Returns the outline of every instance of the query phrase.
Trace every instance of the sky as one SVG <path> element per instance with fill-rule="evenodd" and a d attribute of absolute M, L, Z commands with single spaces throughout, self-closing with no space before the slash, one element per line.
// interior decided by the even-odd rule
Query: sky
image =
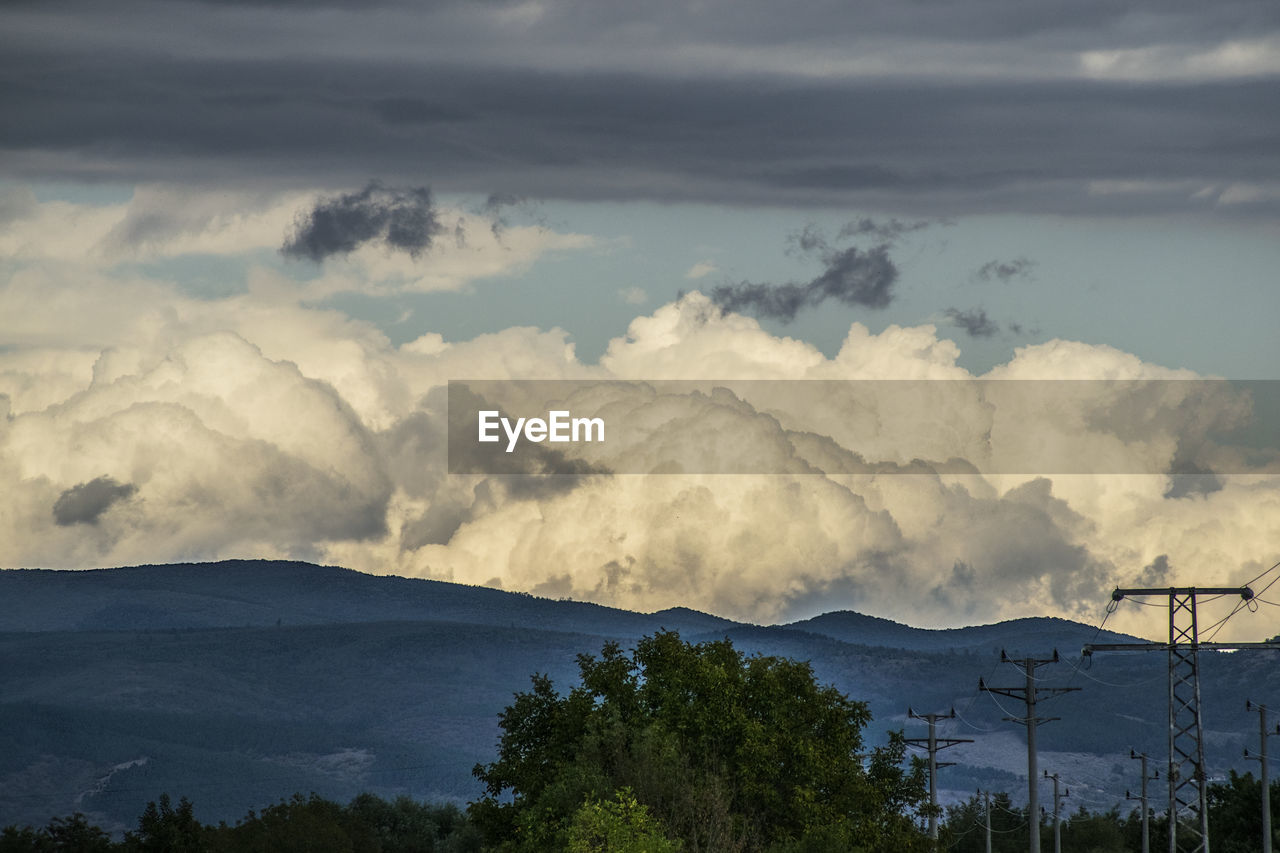
<path fill-rule="evenodd" d="M 0 550 L 0 567 L 78 568 L 245 557 L 302 559 L 650 610 L 679 605 L 767 624 L 845 607 L 928 627 L 1048 614 L 1097 622 L 1114 585 L 1242 584 L 1280 560 L 1280 479 L 1220 452 L 1213 477 L 1170 479 L 1208 428 L 1245 424 L 1238 397 L 1178 392 L 1149 408 L 1097 391 L 1063 418 L 969 397 L 922 398 L 877 418 L 912 426 L 865 445 L 831 399 L 744 394 L 735 404 L 674 392 L 655 434 L 691 453 L 803 459 L 806 473 L 625 475 L 601 462 L 590 476 L 536 479 L 447 472 L 447 382 L 466 379 L 699 380 L 1280 379 L 1280 7 L 1268 2 L 765 2 L 761 0 L 366 2 L 279 0 L 51 2 L 0 5 Z M 977 459 L 993 425 L 1110 465 L 1105 473 L 948 474 L 937 462 Z M 925 471 L 857 473 L 828 462 L 856 445 L 870 463 L 922 461 Z M 1273 607 L 1234 617 L 1219 639 L 1275 635 Z M 1120 629 L 1158 635 L 1160 616 L 1137 607 L 1116 615 Z M 1261 406 L 1254 432 L 1277 435 Z"/>

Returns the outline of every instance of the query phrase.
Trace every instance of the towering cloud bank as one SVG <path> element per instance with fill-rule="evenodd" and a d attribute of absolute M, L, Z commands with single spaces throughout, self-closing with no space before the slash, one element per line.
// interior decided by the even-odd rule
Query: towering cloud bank
<path fill-rule="evenodd" d="M 749 619 L 775 620 L 845 605 L 922 623 L 952 623 L 1034 612 L 1092 616 L 1109 587 L 1162 565 L 1167 578 L 1250 575 L 1275 556 L 1280 483 L 1268 476 L 1221 476 L 1216 489 L 1169 496 L 1170 478 L 1154 473 L 1053 476 L 963 473 L 1004 445 L 1025 453 L 1017 438 L 1060 445 L 1068 455 L 1116 458 L 1118 471 L 1167 470 L 1187 444 L 1248 413 L 1230 402 L 1178 398 L 1134 400 L 1097 400 L 1099 383 L 1071 384 L 1083 396 L 1050 410 L 1021 410 L 1025 397 L 974 396 L 971 383 L 919 382 L 926 395 L 886 396 L 857 407 L 804 399 L 797 385 L 766 383 L 758 393 L 671 393 L 648 402 L 620 393 L 614 412 L 654 429 L 631 453 L 704 460 L 729 451 L 761 460 L 772 475 L 622 474 L 588 455 L 565 476 L 448 475 L 446 383 L 451 379 L 973 379 L 956 362 L 959 350 L 927 326 L 870 332 L 857 323 L 831 359 L 804 342 L 776 336 L 695 291 L 636 320 L 595 365 L 579 361 L 563 332 L 519 328 L 452 343 L 433 333 L 396 348 L 365 323 L 286 300 L 263 300 L 274 286 L 261 271 L 253 293 L 212 302 L 169 294 L 162 312 L 143 309 L 148 291 L 124 292 L 136 308 L 87 348 L 49 332 L 41 346 L 1 353 L 0 481 L 9 511 L 0 516 L 0 563 L 76 567 L 248 555 L 300 556 L 372 571 L 441 578 L 641 608 L 687 605 Z M 1190 379 L 1106 347 L 1054 341 L 1021 350 L 989 379 Z M 92 292 L 54 288 L 52 298 L 91 308 Z M 10 286 L 3 299 L 20 299 L 22 287 Z"/>

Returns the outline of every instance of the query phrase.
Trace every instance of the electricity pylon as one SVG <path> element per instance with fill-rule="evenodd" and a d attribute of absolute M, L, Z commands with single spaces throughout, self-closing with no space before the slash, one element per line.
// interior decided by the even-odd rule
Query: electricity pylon
<path fill-rule="evenodd" d="M 1187 587 L 1114 589 L 1111 600 L 1118 602 L 1126 597 L 1163 596 L 1168 598 L 1169 620 L 1169 643 L 1127 643 L 1087 644 L 1082 651 L 1087 656 L 1096 651 L 1167 651 L 1169 672 L 1169 765 L 1167 777 L 1169 788 L 1169 853 L 1209 853 L 1207 787 L 1202 734 L 1198 650 L 1277 649 L 1280 645 L 1273 643 L 1199 643 L 1196 600 L 1199 595 L 1238 595 L 1246 602 L 1253 598 L 1252 589 L 1245 587 Z"/>

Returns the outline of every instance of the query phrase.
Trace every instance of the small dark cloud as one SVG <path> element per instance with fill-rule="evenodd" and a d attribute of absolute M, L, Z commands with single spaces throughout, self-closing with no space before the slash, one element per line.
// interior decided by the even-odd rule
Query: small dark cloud
<path fill-rule="evenodd" d="M 947 309 L 945 313 L 952 325 L 965 331 L 969 336 L 988 338 L 993 336 L 1000 331 L 999 325 L 990 319 L 984 309 L 978 308 L 963 311 L 953 307 Z"/>
<path fill-rule="evenodd" d="M 949 224 L 948 220 L 916 220 L 907 222 L 894 218 L 879 220 L 869 217 L 848 221 L 841 227 L 836 236 L 836 242 L 866 237 L 873 238 L 878 245 L 890 246 L 905 234 L 925 229 L 935 224 Z M 821 254 L 828 257 L 833 251 L 825 230 L 813 223 L 808 223 L 800 231 L 788 235 L 788 254 Z"/>
<path fill-rule="evenodd" d="M 527 203 L 524 197 L 508 193 L 494 193 L 489 195 L 479 211 L 480 215 L 485 217 L 490 221 L 492 233 L 497 237 L 510 225 L 510 219 L 506 212 L 510 209 L 519 207 Z"/>
<path fill-rule="evenodd" d="M 1162 496 L 1167 499 L 1175 499 L 1206 495 L 1223 489 L 1222 481 L 1212 470 L 1197 463 L 1191 455 L 1184 452 L 1184 448 L 1180 445 L 1168 470 L 1169 484 Z"/>
<path fill-rule="evenodd" d="M 78 484 L 62 492 L 52 508 L 56 525 L 67 526 L 77 524 L 96 524 L 101 516 L 114 504 L 130 497 L 138 490 L 134 484 L 121 484 L 111 477 L 103 476 L 90 481 Z"/>
<path fill-rule="evenodd" d="M 459 528 L 472 518 L 470 509 L 457 503 L 435 500 L 420 518 L 408 522 L 403 526 L 400 537 L 400 545 L 403 550 L 415 550 L 425 545 L 447 545 Z"/>
<path fill-rule="evenodd" d="M 293 234 L 284 243 L 281 252 L 287 256 L 320 262 L 333 255 L 344 255 L 367 243 L 381 242 L 391 249 L 406 252 L 415 259 L 431 247 L 433 240 L 443 229 L 434 206 L 430 190 L 426 187 L 392 188 L 373 180 L 360 191 L 320 201 L 311 210 L 300 214 L 295 221 Z"/>
<path fill-rule="evenodd" d="M 1152 563 L 1144 567 L 1136 582 L 1139 587 L 1158 587 L 1167 586 L 1171 579 L 1171 568 L 1167 554 L 1161 554 L 1155 558 Z"/>
<path fill-rule="evenodd" d="M 865 217 L 845 224 L 841 229 L 838 236 L 842 239 L 863 236 L 871 236 L 884 243 L 890 243 L 895 241 L 904 234 L 924 229 L 934 224 L 927 220 L 920 220 L 905 222 L 893 217 L 885 222 Z"/>
<path fill-rule="evenodd" d="M 813 223 L 808 223 L 798 232 L 788 235 L 787 239 L 788 245 L 788 254 L 798 253 L 809 254 L 816 252 L 825 253 L 830 251 L 828 241 L 825 233 L 820 227 Z"/>
<path fill-rule="evenodd" d="M 974 277 L 981 281 L 988 282 L 996 280 L 1007 283 L 1014 280 L 1028 280 L 1031 276 L 1031 270 L 1035 267 L 1035 262 L 1025 257 L 1018 257 L 1011 261 L 992 260 L 984 264 L 975 272 Z"/>
<path fill-rule="evenodd" d="M 815 307 L 830 299 L 852 306 L 883 308 L 892 301 L 898 270 L 889 255 L 887 244 L 865 251 L 852 247 L 837 251 L 827 250 L 824 254 L 825 269 L 820 275 L 805 283 L 766 284 L 746 282 L 716 286 L 711 292 L 711 299 L 724 312 L 750 313 L 789 322 L 804 308 Z"/>

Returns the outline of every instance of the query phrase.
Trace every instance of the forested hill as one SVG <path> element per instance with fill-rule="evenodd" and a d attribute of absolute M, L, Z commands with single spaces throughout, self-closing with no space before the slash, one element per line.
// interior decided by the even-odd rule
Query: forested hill
<path fill-rule="evenodd" d="M 948 629 L 920 629 L 885 619 L 849 611 L 837 611 L 790 624 L 788 627 L 822 635 L 847 642 L 915 650 L 959 650 L 1004 649 L 1010 654 L 1024 653 L 1039 654 L 1055 648 L 1065 655 L 1077 655 L 1083 644 L 1091 642 L 1132 642 L 1134 638 L 1059 618 L 1036 617 L 1016 619 L 994 624 Z"/>
<path fill-rule="evenodd" d="M 683 608 L 647 615 L 588 603 L 553 600 L 488 588 L 393 576 L 375 576 L 343 568 L 284 561 L 234 560 L 212 563 L 161 565 L 79 571 L 21 570 L 0 571 L 0 599 L 20 605 L 0 610 L 0 631 L 150 630 L 433 620 L 497 626 L 542 627 L 636 638 L 661 627 L 682 631 L 703 631 L 730 622 Z"/>
<path fill-rule="evenodd" d="M 749 626 L 683 608 L 648 614 L 433 581 L 374 576 L 338 568 L 287 562 L 230 562 L 69 572 L 0 570 L 0 793 L 0 825 L 83 811 L 103 825 L 121 828 L 161 793 L 191 797 L 201 820 L 234 819 L 298 790 L 346 801 L 361 791 L 464 802 L 480 793 L 470 768 L 494 757 L 499 715 L 534 672 L 549 674 L 561 691 L 575 683 L 579 653 L 597 653 L 608 638 L 625 644 L 665 627 L 695 641 L 728 637 L 743 651 L 810 660 L 818 678 L 870 706 L 869 746 L 883 742 L 891 728 L 921 734 L 906 709 L 959 711 L 943 733 L 976 741 L 950 750 L 939 781 L 945 799 L 962 799 L 979 786 L 1023 796 L 1025 757 L 1019 728 L 1002 720 L 1012 712 L 976 690 L 980 676 L 992 684 L 1020 683 L 1023 675 L 999 660 L 999 648 L 1045 655 L 1056 645 L 1064 660 L 1037 673 L 1045 684 L 1083 687 L 1043 707 L 1043 714 L 1062 718 L 1040 730 L 1041 765 L 1068 781 L 1075 806 L 1111 807 L 1135 781 L 1129 747 L 1162 756 L 1166 743 L 1164 656 L 1116 654 L 1081 666 L 1077 649 L 1097 635 L 1095 627 L 1050 618 L 944 631 L 927 631 L 853 613 L 835 613 L 787 626 Z M 1204 712 L 1211 774 L 1249 767 L 1239 756 L 1257 729 L 1244 707 L 1246 697 L 1280 706 L 1280 653 L 1204 654 Z"/>
<path fill-rule="evenodd" d="M 647 615 L 585 602 L 555 600 L 488 588 L 421 579 L 371 575 L 343 568 L 288 561 L 235 560 L 209 563 L 158 565 L 81 571 L 23 570 L 0 571 L 0 599 L 17 605 L 0 610 L 0 631 L 159 630 L 428 620 L 511 627 L 539 628 L 636 638 L 661 628 L 688 634 L 723 631 L 741 623 L 679 606 Z M 1031 646 L 1035 652 L 1056 647 L 1073 653 L 1097 634 L 1095 627 L 1055 618 L 1027 618 L 991 625 L 942 630 L 922 629 L 849 611 L 837 611 L 784 626 L 856 644 L 920 650 L 947 650 Z"/>

